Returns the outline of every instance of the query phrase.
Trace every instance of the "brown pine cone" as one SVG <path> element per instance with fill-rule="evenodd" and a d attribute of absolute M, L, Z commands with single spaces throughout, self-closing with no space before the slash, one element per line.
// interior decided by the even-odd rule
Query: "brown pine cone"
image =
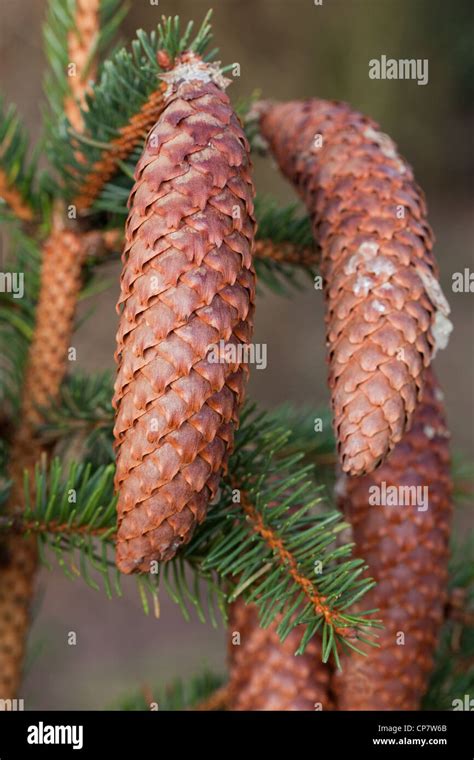
<path fill-rule="evenodd" d="M 284 174 L 292 180 L 312 216 L 315 241 L 322 249 L 321 271 L 325 281 L 327 335 L 330 367 L 329 379 L 338 445 L 343 470 L 356 476 L 373 470 L 401 438 L 410 421 L 422 389 L 423 368 L 428 366 L 435 350 L 446 345 L 451 326 L 446 317 L 449 307 L 437 283 L 438 272 L 432 252 L 433 236 L 427 221 L 424 196 L 414 181 L 412 169 L 398 154 L 394 142 L 381 132 L 377 124 L 344 104 L 319 100 L 282 104 L 261 104 L 261 130 Z"/>
<path fill-rule="evenodd" d="M 116 356 L 119 367 L 115 388 L 118 510 L 117 566 L 124 572 L 149 571 L 151 560 L 170 560 L 182 543 L 188 542 L 196 525 L 203 520 L 209 500 L 213 499 L 232 444 L 248 371 L 241 348 L 251 339 L 255 281 L 251 253 L 255 229 L 253 217 L 253 188 L 248 144 L 226 94 L 221 89 L 226 84 L 214 65 L 203 63 L 196 55 L 184 55 L 173 70 L 162 77 L 168 82 L 167 102 L 159 120 L 149 134 L 136 170 L 136 181 L 130 196 L 119 305 L 121 310 Z M 212 348 L 224 345 L 232 348 L 221 361 Z"/>
<path fill-rule="evenodd" d="M 326 710 L 334 708 L 329 693 L 330 667 L 321 662 L 321 645 L 318 637 L 312 637 L 303 655 L 294 656 L 302 634 L 295 628 L 282 644 L 276 632 L 278 620 L 263 630 L 259 625 L 256 605 L 246 605 L 241 599 L 231 606 L 228 633 L 228 647 L 230 670 L 230 677 L 228 689 L 228 709 L 236 711 L 295 711 Z M 240 634 L 240 644 L 233 643 L 234 634 Z"/>
<path fill-rule="evenodd" d="M 341 483 L 340 496 L 345 513 L 352 525 L 357 554 L 368 563 L 369 573 L 378 584 L 362 601 L 364 610 L 378 608 L 377 616 L 385 626 L 379 637 L 380 648 L 369 650 L 367 658 L 353 652 L 342 659 L 343 672 L 335 674 L 333 686 L 339 710 L 417 710 L 427 687 L 446 599 L 448 551 L 452 505 L 452 489 L 448 438 L 441 393 L 431 370 L 425 370 L 423 397 L 415 412 L 411 429 L 376 472 L 360 478 L 345 477 Z M 417 487 L 425 490 L 417 492 L 417 506 L 392 506 L 391 501 L 396 497 L 400 505 L 404 487 Z M 379 506 L 373 501 L 383 499 L 384 488 L 386 506 Z"/>

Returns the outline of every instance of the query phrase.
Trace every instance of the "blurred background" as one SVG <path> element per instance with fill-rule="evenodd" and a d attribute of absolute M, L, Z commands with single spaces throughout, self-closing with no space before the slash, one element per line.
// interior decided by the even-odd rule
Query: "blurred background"
<path fill-rule="evenodd" d="M 235 102 L 259 90 L 264 97 L 286 100 L 314 96 L 347 101 L 376 120 L 398 144 L 401 152 L 411 163 L 428 199 L 430 221 L 437 237 L 436 250 L 443 288 L 450 302 L 455 329 L 447 350 L 439 354 L 435 364 L 445 391 L 454 449 L 474 462 L 473 369 L 473 293 L 452 293 L 452 273 L 474 268 L 472 249 L 474 234 L 472 210 L 474 57 L 471 49 L 474 32 L 474 4 L 469 0 L 328 0 L 317 6 L 313 0 L 214 0 L 213 35 L 223 63 L 240 63 L 241 73 L 228 91 Z M 28 709 L 97 709 L 113 706 L 121 696 L 140 690 L 151 690 L 177 676 L 188 676 L 206 665 L 220 673 L 225 669 L 225 633 L 194 621 L 186 624 L 176 606 L 163 595 L 161 618 L 145 617 L 133 582 L 124 583 L 124 598 L 109 601 L 79 580 L 72 584 L 57 569 L 40 575 L 40 593 L 32 631 L 29 664 L 22 693 Z M 268 344 L 268 369 L 254 372 L 248 394 L 268 409 L 288 399 L 296 403 L 327 404 L 322 294 L 307 287 L 287 299 L 260 293 L 254 341 Z M 41 30 L 46 1 L 0 0 L 3 20 L 0 32 L 1 91 L 18 105 L 34 140 L 39 136 L 44 61 Z M 94 313 L 76 335 L 77 365 L 81 370 L 112 368 L 117 322 L 114 307 L 118 291 L 119 265 L 106 267 L 111 288 L 94 300 Z M 137 28 L 153 29 L 162 15 L 179 14 L 185 22 L 192 18 L 199 24 L 211 0 L 161 0 L 154 6 L 147 0 L 134 0 L 122 29 L 125 42 L 131 39 Z M 429 84 L 421 87 L 415 81 L 371 80 L 368 76 L 368 60 L 381 57 L 429 59 Z M 272 193 L 283 203 L 295 200 L 291 190 L 268 160 L 256 159 L 256 181 L 259 192 Z M 473 521 L 466 509 L 457 518 L 459 530 Z M 68 646 L 68 632 L 77 634 L 77 645 Z"/>

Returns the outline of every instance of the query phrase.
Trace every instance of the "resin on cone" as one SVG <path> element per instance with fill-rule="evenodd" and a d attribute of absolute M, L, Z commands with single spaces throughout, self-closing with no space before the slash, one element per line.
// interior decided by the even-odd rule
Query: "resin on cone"
<path fill-rule="evenodd" d="M 214 498 L 232 445 L 248 372 L 242 347 L 251 339 L 255 281 L 251 255 L 255 229 L 253 214 L 253 188 L 248 143 L 224 89 L 226 82 L 215 64 L 206 64 L 193 54 L 184 54 L 171 71 L 161 76 L 168 85 L 164 110 L 148 136 L 135 173 L 136 180 L 130 196 L 119 305 L 120 320 L 117 340 L 118 373 L 115 387 L 117 466 L 118 514 L 117 565 L 124 573 L 153 570 L 152 562 L 170 560 L 181 544 L 188 542 L 196 525 L 204 519 L 208 502 Z"/>
<path fill-rule="evenodd" d="M 335 673 L 333 687 L 339 710 L 419 710 L 422 697 L 427 689 L 439 632 L 442 624 L 447 591 L 448 551 L 452 506 L 452 486 L 450 473 L 449 438 L 444 415 L 441 392 L 431 370 L 426 370 L 423 397 L 415 412 L 412 426 L 382 466 L 375 473 L 359 478 L 343 477 L 338 488 L 342 507 L 352 525 L 357 554 L 369 564 L 368 572 L 378 583 L 363 599 L 363 609 L 379 608 L 376 617 L 381 619 L 384 627 L 379 636 L 379 648 L 369 649 L 367 658 L 353 652 L 342 658 L 342 673 Z"/>
<path fill-rule="evenodd" d="M 354 476 L 369 472 L 382 461 L 408 428 L 422 389 L 424 368 L 428 366 L 436 350 L 445 347 L 452 326 L 447 317 L 449 307 L 439 287 L 437 267 L 432 253 L 433 235 L 427 222 L 424 196 L 414 180 L 411 168 L 399 155 L 393 141 L 381 132 L 377 124 L 344 104 L 319 100 L 281 104 L 263 103 L 259 105 L 261 131 L 284 174 L 293 182 L 311 214 L 315 240 L 322 250 L 321 270 L 325 283 L 329 378 L 337 440 L 342 469 Z"/>
<path fill-rule="evenodd" d="M 330 666 L 321 662 L 321 640 L 315 635 L 309 642 L 303 655 L 294 656 L 301 639 L 301 631 L 294 629 L 282 643 L 276 631 L 278 620 L 274 621 L 269 627 L 264 629 L 259 626 L 258 612 L 254 604 L 246 605 L 242 599 L 231 605 L 228 632 L 228 647 L 230 671 L 227 708 L 236 711 L 316 711 L 334 708 L 329 694 Z"/>

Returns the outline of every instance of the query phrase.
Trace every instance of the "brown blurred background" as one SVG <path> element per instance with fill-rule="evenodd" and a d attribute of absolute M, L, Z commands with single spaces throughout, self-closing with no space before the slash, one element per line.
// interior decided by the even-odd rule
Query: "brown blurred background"
<path fill-rule="evenodd" d="M 474 4 L 469 0 L 447 3 L 443 0 L 324 0 L 320 7 L 311 0 L 214 0 L 214 39 L 224 63 L 239 62 L 242 74 L 228 91 L 235 100 L 259 89 L 266 98 L 287 99 L 314 96 L 346 100 L 378 121 L 415 168 L 417 178 L 427 195 L 444 290 L 451 304 L 455 330 L 448 348 L 435 361 L 445 391 L 454 448 L 474 461 L 472 317 L 474 293 L 452 294 L 451 273 L 473 266 L 472 178 L 473 174 L 472 126 Z M 204 664 L 223 672 L 225 659 L 224 632 L 196 622 L 185 624 L 178 609 L 164 597 L 161 620 L 144 617 L 133 582 L 124 584 L 124 599 L 109 601 L 80 582 L 71 583 L 58 570 L 41 572 L 41 592 L 31 638 L 31 658 L 22 694 L 29 709 L 93 709 L 111 705 L 121 696 L 148 685 L 154 688 L 173 677 L 197 672 Z M 268 408 L 286 400 L 326 405 L 322 294 L 307 288 L 288 299 L 261 293 L 257 314 L 255 341 L 268 343 L 268 370 L 254 371 L 249 394 Z M 0 0 L 3 21 L 0 33 L 1 89 L 8 99 L 16 102 L 35 140 L 39 132 L 44 61 L 41 36 L 45 0 Z M 76 339 L 79 369 L 94 370 L 112 366 L 116 325 L 114 306 L 118 288 L 118 265 L 106 270 L 112 287 L 94 300 L 95 314 L 81 327 Z M 123 28 L 123 39 L 129 40 L 137 28 L 153 29 L 163 14 L 180 14 L 184 22 L 193 17 L 198 24 L 209 7 L 209 0 L 160 0 L 158 7 L 147 0 L 134 0 Z M 368 60 L 381 57 L 429 59 L 429 84 L 420 87 L 413 81 L 369 80 Z M 294 200 L 292 192 L 269 161 L 256 160 L 256 187 L 284 202 Z M 77 646 L 68 646 L 67 634 L 76 631 Z M 466 525 L 473 520 L 465 511 L 457 523 Z"/>

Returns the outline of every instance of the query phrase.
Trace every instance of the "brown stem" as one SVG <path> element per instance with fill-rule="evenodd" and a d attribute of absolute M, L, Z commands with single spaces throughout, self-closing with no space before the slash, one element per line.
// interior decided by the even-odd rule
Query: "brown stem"
<path fill-rule="evenodd" d="M 81 285 L 81 269 L 91 239 L 78 232 L 63 229 L 62 214 L 53 214 L 53 230 L 43 246 L 40 285 L 35 327 L 24 376 L 20 422 L 13 439 L 10 458 L 10 473 L 13 483 L 7 513 L 11 513 L 16 506 L 24 504 L 23 477 L 25 469 L 32 473 L 34 466 L 46 449 L 36 434 L 36 428 L 43 421 L 40 407 L 45 407 L 57 398 L 66 371 L 71 337 L 73 332 L 75 311 Z M 20 684 L 21 670 L 29 624 L 29 605 L 34 592 L 34 580 L 37 563 L 37 548 L 35 536 L 10 535 L 2 546 L 3 563 L 0 572 L 0 699 L 14 698 Z M 79 106 L 84 103 L 90 69 L 89 64 L 90 52 L 99 31 L 99 0 L 76 0 L 74 23 L 68 36 L 68 51 L 71 62 L 76 64 L 76 77 L 69 77 L 70 90 L 64 104 L 67 115 L 77 130 L 84 128 Z M 92 72 L 96 64 L 92 61 Z"/>
<path fill-rule="evenodd" d="M 25 222 L 29 222 L 33 220 L 34 214 L 31 208 L 23 198 L 20 192 L 9 182 L 5 172 L 0 168 L 0 196 L 10 208 L 17 218 Z"/>
<path fill-rule="evenodd" d="M 334 628 L 339 635 L 346 638 L 354 636 L 354 629 L 347 627 L 336 627 L 337 620 L 341 618 L 341 614 L 333 610 L 326 602 L 326 597 L 320 595 L 312 581 L 299 573 L 297 561 L 291 553 L 284 545 L 282 540 L 276 535 L 272 529 L 265 525 L 262 515 L 253 507 L 246 494 L 241 493 L 241 504 L 244 511 L 252 523 L 255 531 L 260 535 L 276 555 L 281 563 L 289 572 L 294 581 L 301 589 L 312 605 L 317 614 L 323 616 L 327 624 Z"/>
<path fill-rule="evenodd" d="M 76 69 L 75 73 L 69 77 L 69 84 L 70 92 L 64 103 L 64 107 L 66 115 L 73 128 L 78 132 L 82 132 L 84 128 L 83 119 L 80 107 L 84 108 L 86 95 L 91 91 L 88 82 L 96 77 L 97 62 L 95 58 L 89 62 L 91 52 L 96 44 L 98 39 L 100 22 L 99 16 L 100 0 L 76 0 L 75 23 L 67 35 L 68 63 L 75 65 Z"/>
<path fill-rule="evenodd" d="M 164 93 L 167 86 L 163 83 L 147 99 L 137 114 L 134 115 L 126 125 L 120 128 L 118 137 L 112 140 L 108 148 L 99 160 L 95 162 L 90 171 L 86 176 L 80 190 L 75 198 L 74 202 L 80 212 L 86 212 L 100 193 L 106 183 L 113 175 L 117 169 L 118 163 L 126 159 L 132 151 L 146 135 L 149 130 L 157 120 L 164 104 Z"/>
<path fill-rule="evenodd" d="M 45 407 L 57 398 L 68 362 L 67 354 L 73 329 L 75 308 L 81 285 L 81 266 L 84 256 L 83 240 L 79 233 L 63 230 L 54 230 L 43 246 L 40 291 L 36 314 L 36 322 L 25 372 L 19 425 L 13 436 L 9 470 L 13 483 L 7 513 L 24 504 L 23 487 L 24 470 L 31 472 L 45 450 L 44 443 L 36 436 L 36 428 L 43 421 L 40 407 Z M 28 626 L 28 607 L 33 592 L 37 553 L 36 541 L 33 537 L 10 536 L 3 548 L 4 560 L 0 575 L 0 698 L 12 698 L 19 687 L 22 662 Z"/>
<path fill-rule="evenodd" d="M 110 527 L 98 527 L 92 528 L 88 525 L 71 525 L 68 523 L 60 523 L 55 521 L 51 521 L 47 523 L 37 520 L 22 519 L 22 514 L 0 515 L 0 531 L 7 531 L 13 534 L 24 534 L 28 533 L 41 534 L 52 533 L 50 534 L 77 535 L 85 535 L 99 538 L 105 535 L 113 541 L 115 537 L 114 532 L 111 532 Z"/>
<path fill-rule="evenodd" d="M 274 261 L 284 263 L 310 268 L 314 268 L 319 265 L 320 258 L 320 254 L 317 248 L 313 246 L 303 246 L 295 244 L 289 241 L 275 242 L 270 239 L 258 239 L 255 244 L 254 255 L 259 258 L 266 259 L 270 259 Z"/>

